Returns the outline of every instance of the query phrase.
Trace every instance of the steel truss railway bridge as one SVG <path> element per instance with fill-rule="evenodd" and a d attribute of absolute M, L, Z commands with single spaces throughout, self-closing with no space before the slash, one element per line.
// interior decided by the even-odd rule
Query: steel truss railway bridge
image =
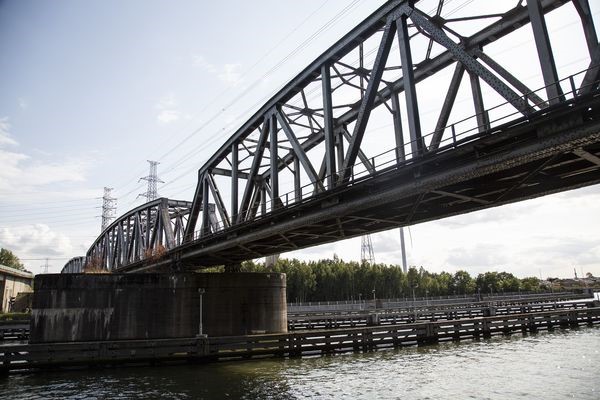
<path fill-rule="evenodd" d="M 490 13 L 446 13 L 444 1 L 437 0 L 430 12 L 431 1 L 394 0 L 387 2 L 304 69 L 267 102 L 200 168 L 193 202 L 160 199 L 131 210 L 104 230 L 85 256 L 69 261 L 62 272 L 78 272 L 86 265 L 117 272 L 128 272 L 219 265 L 233 266 L 242 261 L 510 203 L 598 183 L 600 179 L 600 48 L 588 0 L 479 1 Z M 580 35 L 568 39 L 583 46 L 589 65 L 580 72 L 559 76 L 546 23 L 549 14 L 566 7 L 576 17 Z M 536 48 L 518 61 L 495 56 L 499 45 L 509 46 L 520 31 L 533 39 Z M 541 75 L 542 87 L 529 87 L 519 76 L 520 66 L 533 66 Z M 456 100 L 459 93 L 467 93 L 470 117 L 455 117 L 462 105 Z M 372 127 L 383 122 L 384 129 Z"/>

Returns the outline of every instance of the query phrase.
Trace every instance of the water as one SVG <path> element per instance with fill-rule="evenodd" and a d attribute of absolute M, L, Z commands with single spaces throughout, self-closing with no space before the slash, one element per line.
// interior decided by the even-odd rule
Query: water
<path fill-rule="evenodd" d="M 305 398 L 332 399 L 470 399 L 600 399 L 600 326 L 563 331 L 547 332 L 526 336 L 516 335 L 469 342 L 447 343 L 433 346 L 392 349 L 363 354 L 353 353 L 322 357 L 220 363 L 207 365 L 86 370 L 10 376 L 0 380 L 0 398 L 5 399 L 203 399 L 301 399 Z"/>

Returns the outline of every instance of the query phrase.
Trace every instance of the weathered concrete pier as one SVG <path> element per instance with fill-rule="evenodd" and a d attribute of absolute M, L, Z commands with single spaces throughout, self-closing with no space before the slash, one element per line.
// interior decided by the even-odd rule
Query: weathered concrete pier
<path fill-rule="evenodd" d="M 206 273 L 150 273 L 146 274 L 60 274 L 38 275 L 35 280 L 35 290 L 31 323 L 30 343 L 74 342 L 116 340 L 189 338 L 201 334 L 212 336 L 226 336 L 265 333 L 285 333 L 287 329 L 287 318 L 285 280 L 285 274 L 233 273 L 214 274 Z"/>

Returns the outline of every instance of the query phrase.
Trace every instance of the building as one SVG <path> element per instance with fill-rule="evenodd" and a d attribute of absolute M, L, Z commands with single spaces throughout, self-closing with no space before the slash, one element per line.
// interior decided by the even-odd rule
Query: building
<path fill-rule="evenodd" d="M 33 280 L 33 274 L 30 272 L 20 270 L 2 265 L 0 265 L 0 312 L 7 312 L 11 311 L 10 307 L 12 302 L 17 296 L 20 293 L 32 292 Z"/>

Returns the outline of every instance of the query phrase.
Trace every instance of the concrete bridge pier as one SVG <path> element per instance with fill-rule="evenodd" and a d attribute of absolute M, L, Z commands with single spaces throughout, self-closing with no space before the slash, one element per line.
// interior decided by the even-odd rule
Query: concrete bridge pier
<path fill-rule="evenodd" d="M 210 336 L 231 336 L 287 332 L 286 274 L 240 273 L 149 273 L 145 274 L 48 274 L 36 276 L 30 334 L 30 343 L 150 339 L 192 338 L 202 333 Z"/>

